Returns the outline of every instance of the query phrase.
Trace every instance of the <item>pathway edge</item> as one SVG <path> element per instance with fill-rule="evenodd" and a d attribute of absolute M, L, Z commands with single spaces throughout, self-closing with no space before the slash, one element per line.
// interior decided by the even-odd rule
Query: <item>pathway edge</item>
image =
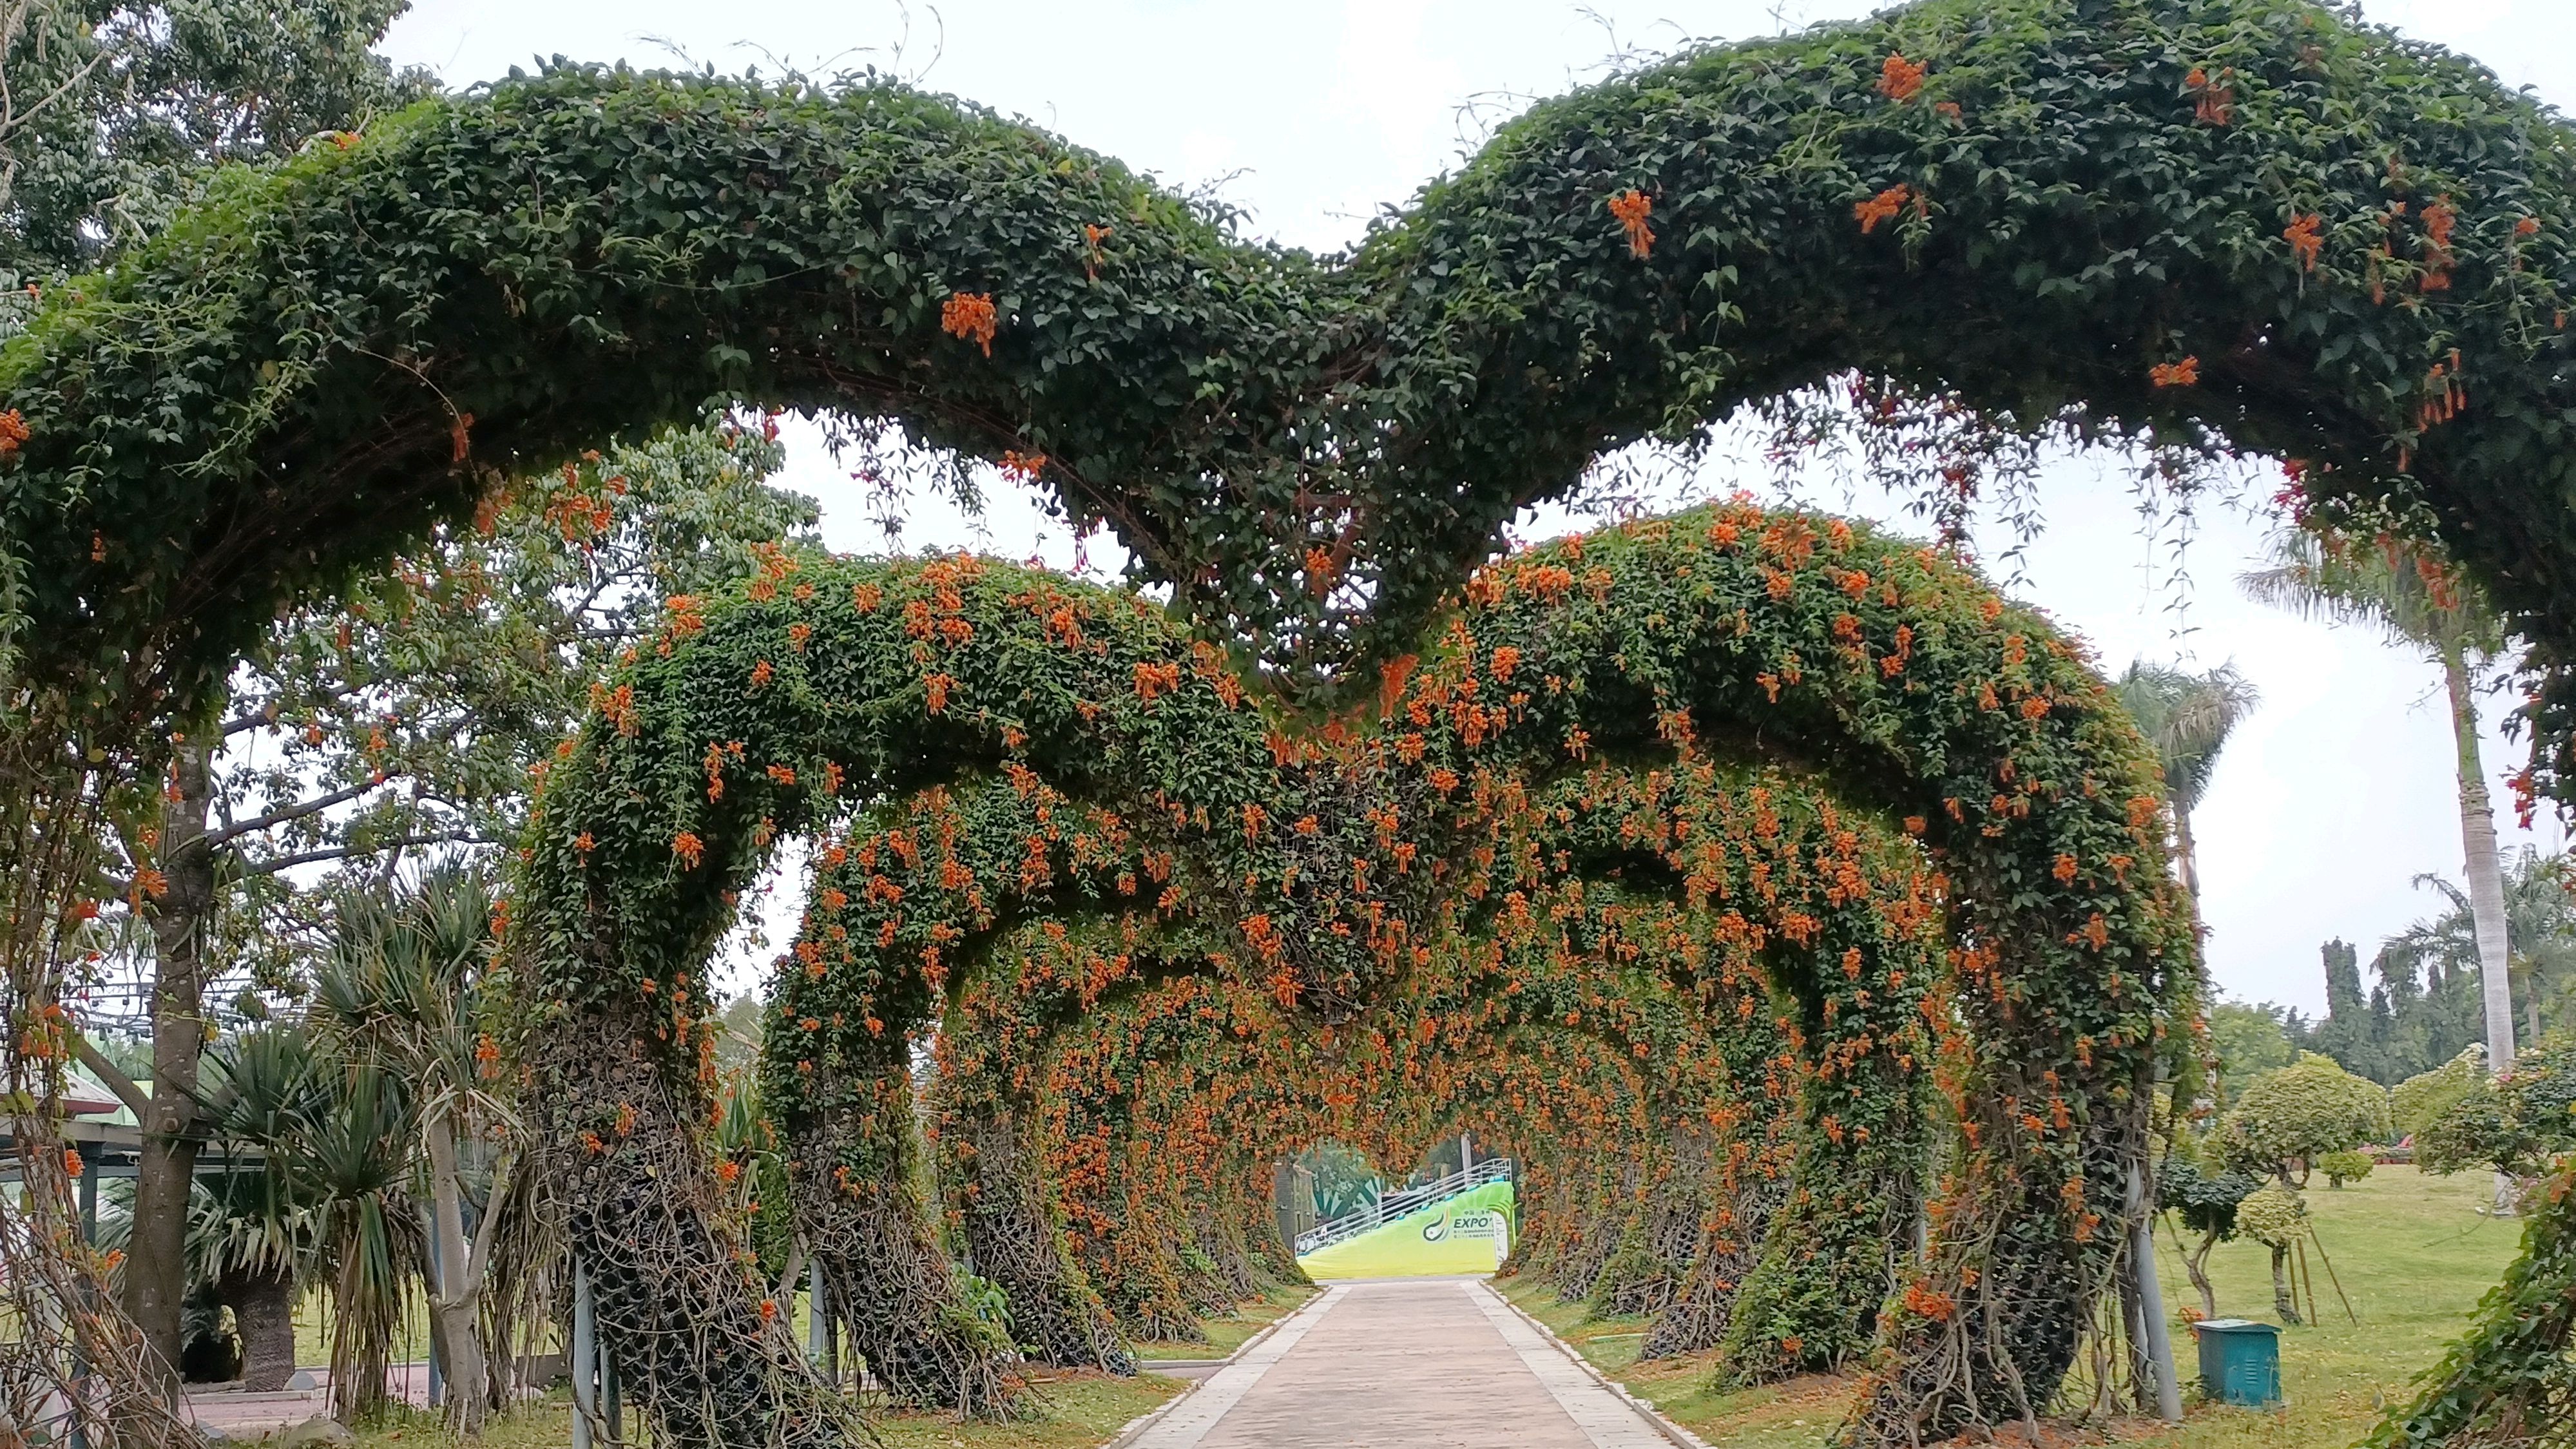
<path fill-rule="evenodd" d="M 1207 1379 L 1183 1380 L 1184 1390 L 1126 1424 L 1100 1449 L 1125 1449 L 1139 1440 L 1159 1421 L 1197 1393 Z M 1218 1363 L 1228 1365 L 1247 1353 L 1323 1297 L 1328 1289 L 1310 1281 L 1309 1286 L 1315 1290 L 1312 1296 L 1264 1326 Z M 1152 1372 L 1151 1361 L 1139 1359 L 1139 1373 Z"/>
<path fill-rule="evenodd" d="M 1640 1398 L 1625 1386 L 1609 1376 L 1543 1322 L 1530 1314 L 1490 1279 L 1478 1280 L 1488 1294 L 1533 1328 L 1558 1351 L 1568 1358 L 1585 1374 L 1622 1401 L 1680 1449 L 1714 1449 L 1707 1442 L 1660 1412 L 1651 1401 Z"/>

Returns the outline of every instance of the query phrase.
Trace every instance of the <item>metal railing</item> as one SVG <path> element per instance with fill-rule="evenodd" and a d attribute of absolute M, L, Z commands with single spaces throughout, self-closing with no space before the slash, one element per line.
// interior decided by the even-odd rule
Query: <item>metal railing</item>
<path fill-rule="evenodd" d="M 1325 1223 L 1299 1236 L 1295 1245 L 1296 1254 L 1304 1256 L 1374 1230 L 1424 1208 L 1482 1186 L 1511 1178 L 1511 1160 L 1499 1157 L 1482 1160 L 1469 1169 L 1452 1173 L 1434 1182 L 1385 1194 L 1368 1207 Z"/>

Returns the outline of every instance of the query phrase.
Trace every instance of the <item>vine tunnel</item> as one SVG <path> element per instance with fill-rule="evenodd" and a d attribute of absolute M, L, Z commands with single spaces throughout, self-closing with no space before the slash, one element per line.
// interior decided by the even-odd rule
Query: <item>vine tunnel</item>
<path fill-rule="evenodd" d="M 1870 1408 L 1891 1435 L 2027 1413 L 2052 1393 L 2116 1261 L 2154 1063 L 2197 990 L 2144 749 L 2074 650 L 1933 552 L 1826 519 L 1729 505 L 1535 549 L 1480 573 L 1432 654 L 1391 674 L 1375 716 L 1295 737 L 1278 731 L 1219 655 L 1140 600 L 969 557 L 886 565 L 783 556 L 739 598 L 694 606 L 634 665 L 548 780 L 511 931 L 523 969 L 564 1019 L 637 1023 L 625 1055 L 583 1046 L 542 1057 L 555 1151 L 622 1188 L 577 1198 L 577 1242 L 723 1271 L 723 1243 L 689 1224 L 707 1026 L 690 993 L 734 894 L 788 834 L 822 835 L 806 919 L 773 987 L 762 1094 L 786 1136 L 800 1224 L 842 1290 L 854 1339 L 882 1381 L 921 1400 L 990 1411 L 1008 1405 L 1007 1343 L 962 1311 L 934 1208 L 915 1193 L 911 1042 L 940 1026 L 939 1133 L 949 1179 L 1028 1322 L 1013 1329 L 1077 1361 L 1115 1366 L 1117 1328 L 1164 1333 L 1206 1301 L 1172 1269 L 1207 1232 L 1239 1233 L 1244 1184 L 1287 1146 L 1370 1119 L 1424 1131 L 1481 1099 L 1498 1141 L 1544 1136 L 1472 1087 L 1480 1054 L 1518 1041 L 1541 1062 L 1578 1049 L 1605 1093 L 1578 1138 L 1719 1154 L 1725 1196 L 1761 1177 L 1778 1202 L 1739 1214 L 1741 1270 L 1667 1288 L 1756 1375 L 1846 1361 L 1884 1340 L 1902 1365 Z M 602 1328 L 656 1402 L 708 1403 L 788 1352 L 673 1331 L 609 1292 Z M 1926 1133 L 1936 1089 L 1967 1133 L 1953 1188 L 1927 1205 Z M 1706 741 L 1794 737 L 1821 766 L 1727 760 Z M 1581 1274 L 1608 1270 L 1627 1225 L 1593 1223 Z M 961 1163 L 952 1142 L 1003 1141 L 1003 1163 Z M 1912 1257 L 1917 1206 L 1935 1219 L 1927 1258 Z M 657 1077 L 658 1111 L 637 1106 L 637 1075 Z M 1131 1154 L 1150 1142 L 1159 1168 L 1141 1183 Z M 1220 1225 L 1182 1219 L 1193 1188 Z"/>
<path fill-rule="evenodd" d="M 1572 489 L 1602 454 L 1857 369 L 1991 425 L 2296 458 L 2291 502 L 2319 524 L 2435 539 L 2512 614 L 2535 685 L 2533 790 L 2559 789 L 2575 738 L 2576 556 L 2564 300 L 2576 227 L 2567 127 L 2475 67 L 2296 0 L 1929 0 L 1856 25 L 1693 53 L 1541 105 L 1345 258 L 1247 244 L 1119 166 L 1011 121 L 889 84 L 832 90 L 566 69 L 418 108 L 224 187 L 164 237 L 48 298 L 0 361 L 21 438 L 0 453 L 0 644 L 12 692 L 87 757 L 150 773 L 268 619 L 468 517 L 506 478 L 719 402 L 848 412 L 1017 471 L 1122 538 L 1232 660 L 1149 611 L 993 566 L 803 563 L 734 601 L 681 609 L 550 783 L 512 931 L 548 1018 L 598 1046 L 549 1058 L 550 1137 L 616 1340 L 666 1425 L 709 1442 L 838 1443 L 851 1433 L 730 1258 L 700 1152 L 705 952 L 752 867 L 781 837 L 1018 770 L 1129 831 L 1156 898 L 1090 915 L 1173 914 L 1169 980 L 1211 980 L 1339 1042 L 1515 926 L 1507 902 L 1551 881 L 1531 803 L 1592 768 L 1780 761 L 1921 851 L 1940 923 L 1918 1061 L 1967 1144 L 1935 1206 L 1930 1257 L 1856 1434 L 1893 1443 L 1993 1414 L 2062 1371 L 2111 1259 L 2158 1033 L 2189 997 L 2189 931 L 2166 886 L 2144 764 L 2077 659 L 1936 561 L 1821 521 L 1716 514 L 1477 567 L 1503 520 Z M 2521 1411 L 2533 1382 L 2500 1365 L 2531 1332 L 2566 1333 L 2567 1208 L 2535 1228 L 2532 1251 L 2409 1435 L 2430 1440 Z M 1346 706 L 1384 665 L 1383 710 L 1336 738 L 1280 739 L 1241 678 L 1321 682 Z M 1760 1221 L 1804 1210 L 1793 1166 L 1778 1202 L 1709 1228 L 1677 1301 L 1748 1292 Z M 893 1037 L 947 1001 L 899 922 L 883 980 Z M 1788 1033 L 1821 1043 L 1832 974 L 1770 962 Z M 1599 887 L 1710 910 L 1631 851 Z M 1802 1113 L 1761 1151 L 1812 1153 L 1826 1114 Z M 846 1010 L 835 1091 L 870 1091 Z M 1069 1288 L 1071 1342 L 1099 1343 L 1091 1309 Z M 999 1156 L 1043 1157 L 1044 1114 Z"/>

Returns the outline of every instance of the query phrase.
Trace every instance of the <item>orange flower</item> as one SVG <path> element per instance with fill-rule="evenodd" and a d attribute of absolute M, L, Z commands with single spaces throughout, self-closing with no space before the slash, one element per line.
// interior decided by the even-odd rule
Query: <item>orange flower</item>
<path fill-rule="evenodd" d="M 999 461 L 1000 470 L 1007 478 L 1024 482 L 1039 479 L 1049 460 L 1045 453 L 1022 454 L 1016 451 L 1006 450 Z"/>
<path fill-rule="evenodd" d="M 2195 354 L 2175 363 L 2153 365 L 2150 369 L 2150 380 L 2155 387 L 2187 386 L 2194 385 L 2199 381 L 2199 363 Z"/>
<path fill-rule="evenodd" d="M 2061 853 L 2055 859 L 2052 869 L 2052 874 L 2060 883 L 2072 883 L 2078 872 L 2078 860 L 2073 854 Z"/>
<path fill-rule="evenodd" d="M 956 292 L 943 305 L 941 321 L 942 330 L 950 335 L 977 343 L 988 358 L 998 327 L 998 314 L 991 295 Z"/>
<path fill-rule="evenodd" d="M 2323 240 L 2320 231 L 2322 216 L 2313 213 L 2295 214 L 2283 234 L 2305 270 L 2313 272 L 2322 250 Z"/>
<path fill-rule="evenodd" d="M 683 831 L 672 837 L 671 848 L 673 853 L 686 869 L 696 869 L 703 860 L 704 844 L 694 833 Z"/>
<path fill-rule="evenodd" d="M 1876 226 L 1895 217 L 1912 195 L 1910 187 L 1901 183 L 1880 192 L 1870 199 L 1855 205 L 1853 214 L 1860 222 L 1864 235 L 1871 233 Z"/>
<path fill-rule="evenodd" d="M 1642 258 L 1649 255 L 1655 235 L 1646 223 L 1651 210 L 1651 200 L 1638 190 L 1633 188 L 1609 199 L 1607 204 L 1611 213 L 1624 227 L 1632 255 Z"/>
<path fill-rule="evenodd" d="M 1908 1288 L 1903 1298 L 1905 1307 L 1926 1319 L 1935 1322 L 1946 1322 L 1955 1312 L 1956 1305 L 1951 1296 L 1931 1288 L 1928 1282 L 1918 1280 Z"/>
<path fill-rule="evenodd" d="M 2424 269 L 2419 280 L 2420 289 L 2428 292 L 2448 289 L 2450 284 L 2449 272 L 2455 259 L 2450 245 L 2458 215 L 2447 195 L 2423 207 L 2422 214 L 2426 237 Z"/>
<path fill-rule="evenodd" d="M 19 410 L 13 408 L 0 413 L 0 456 L 6 456 L 16 453 L 24 442 L 32 436 Z"/>
<path fill-rule="evenodd" d="M 2186 75 L 2186 87 L 2196 95 L 2196 118 L 2199 122 L 2224 127 L 2232 122 L 2233 91 L 2231 86 L 2213 80 L 2203 68 L 2195 67 Z M 2222 80 L 2233 75 L 2232 69 L 2221 72 Z"/>
<path fill-rule="evenodd" d="M 1891 54 L 1884 62 L 1876 87 L 1881 93 L 1898 102 L 1910 100 L 1922 89 L 1927 70 L 1926 66 L 1909 62 L 1900 54 Z"/>

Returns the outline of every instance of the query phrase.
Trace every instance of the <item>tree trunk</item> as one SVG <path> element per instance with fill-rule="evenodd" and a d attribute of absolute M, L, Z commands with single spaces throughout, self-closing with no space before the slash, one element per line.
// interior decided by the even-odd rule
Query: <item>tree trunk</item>
<path fill-rule="evenodd" d="M 136 892 L 153 933 L 155 976 L 151 998 L 154 1080 L 138 1158 L 133 1224 L 125 1269 L 125 1306 L 167 1387 L 175 1391 L 183 1334 L 183 1303 L 187 1288 L 185 1234 L 198 1141 L 195 1097 L 205 1033 L 202 1012 L 207 931 L 216 906 L 215 859 L 206 839 L 213 743 L 187 740 L 177 747 L 157 848 L 138 853 L 138 884 L 144 881 L 143 858 L 157 863 L 164 887 L 156 899 L 147 887 Z"/>
<path fill-rule="evenodd" d="M 2490 1072 L 2499 1076 L 2512 1070 L 2515 1050 L 2509 971 L 2509 947 L 2498 850 L 2490 797 L 2483 776 L 2477 717 L 2464 657 L 2455 649 L 2442 657 L 2454 726 L 2465 864 L 2480 970 Z M 2500 1215 L 2512 1212 L 2511 1180 L 2499 1172 L 2494 1185 L 2494 1208 Z"/>
<path fill-rule="evenodd" d="M 2185 894 L 2193 904 L 2196 921 L 2197 915 L 2198 883 L 2196 865 L 2196 844 L 2191 825 L 2189 811 L 2178 806 L 2173 811 L 2175 827 L 2175 856 L 2180 882 Z"/>
<path fill-rule="evenodd" d="M 433 1261 L 436 1279 L 431 1306 L 442 1338 L 442 1369 L 448 1389 L 447 1402 L 450 1422 L 467 1435 L 478 1434 L 487 1417 L 488 1397 L 480 1390 L 488 1378 L 478 1328 L 479 1284 L 472 1249 L 464 1233 L 455 1124 L 452 1117 L 442 1112 L 426 1125 L 432 1194 Z"/>
<path fill-rule="evenodd" d="M 2285 1245 L 2271 1247 L 2271 1266 L 2275 1292 L 2276 1315 L 2286 1326 L 2303 1326 L 2287 1274 L 2289 1248 Z"/>
<path fill-rule="evenodd" d="M 2443 659 L 2454 722 L 2465 864 L 2481 975 L 2490 1072 L 2500 1076 L 2512 1069 L 2515 1051 L 2509 976 L 2509 947 L 2498 849 L 2490 796 L 2483 777 L 2476 713 L 2464 660 L 2454 652 Z"/>
<path fill-rule="evenodd" d="M 2205 1265 L 2207 1258 L 2219 1240 L 2218 1234 L 2205 1234 L 2197 1246 L 2183 1254 L 2182 1260 L 2188 1277 L 2203 1299 L 2204 1317 L 2215 1318 L 2218 1314 L 2213 1283 L 2207 1275 Z"/>
<path fill-rule="evenodd" d="M 263 1273 L 229 1273 L 216 1284 L 217 1297 L 232 1309 L 243 1346 L 243 1385 L 247 1392 L 273 1392 L 283 1390 L 295 1372 L 294 1295 L 291 1272 L 273 1269 Z"/>

